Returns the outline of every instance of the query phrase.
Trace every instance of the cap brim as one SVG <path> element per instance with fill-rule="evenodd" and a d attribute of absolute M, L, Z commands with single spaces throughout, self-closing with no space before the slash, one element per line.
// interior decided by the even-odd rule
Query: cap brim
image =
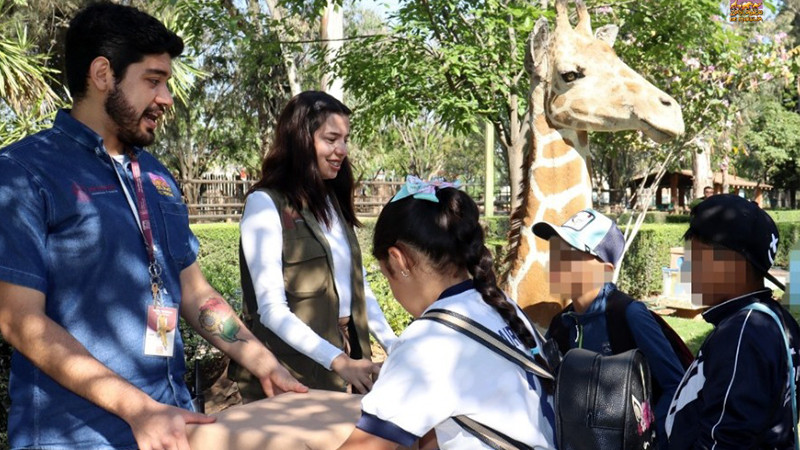
<path fill-rule="evenodd" d="M 541 222 L 533 225 L 532 230 L 537 237 L 548 240 L 555 235 L 557 235 L 569 245 L 579 251 L 588 253 L 594 256 L 598 256 L 597 254 L 587 248 L 584 242 L 583 242 L 578 239 L 573 231 L 566 229 L 562 227 L 553 225 L 547 222 Z"/>
<path fill-rule="evenodd" d="M 555 229 L 557 227 L 547 222 L 540 222 L 533 225 L 532 230 L 534 234 L 538 237 L 543 239 L 548 240 L 557 233 Z"/>

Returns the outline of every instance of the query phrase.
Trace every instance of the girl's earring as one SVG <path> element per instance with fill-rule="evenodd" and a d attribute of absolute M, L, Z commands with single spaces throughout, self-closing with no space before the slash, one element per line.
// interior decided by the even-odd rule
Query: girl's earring
<path fill-rule="evenodd" d="M 409 276 L 409 272 L 404 270 L 401 270 L 401 275 L 405 278 L 407 278 Z"/>

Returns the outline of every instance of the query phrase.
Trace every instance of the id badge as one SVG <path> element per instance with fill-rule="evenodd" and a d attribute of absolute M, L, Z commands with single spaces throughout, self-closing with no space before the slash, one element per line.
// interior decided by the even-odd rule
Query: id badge
<path fill-rule="evenodd" d="M 177 308 L 161 306 L 149 305 L 147 311 L 147 322 L 144 353 L 150 356 L 172 357 L 174 352 L 174 346 L 178 315 Z"/>

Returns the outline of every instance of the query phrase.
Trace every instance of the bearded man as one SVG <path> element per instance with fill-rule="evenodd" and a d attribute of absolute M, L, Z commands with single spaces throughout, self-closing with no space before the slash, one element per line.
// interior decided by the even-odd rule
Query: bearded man
<path fill-rule="evenodd" d="M 11 448 L 61 448 L 188 449 L 186 423 L 208 423 L 215 419 L 194 412 L 184 379 L 183 345 L 177 326 L 179 315 L 207 340 L 257 376 L 267 396 L 286 391 L 307 391 L 240 322 L 229 305 L 206 281 L 196 261 L 198 242 L 188 227 L 187 208 L 172 174 L 142 147 L 153 143 L 158 122 L 173 102 L 167 83 L 172 73 L 172 59 L 182 54 L 183 41 L 156 19 L 134 8 L 99 2 L 80 11 L 70 23 L 65 44 L 66 78 L 74 103 L 72 110 L 59 110 L 52 128 L 27 137 L 0 151 L 0 333 L 15 348 L 11 366 L 9 432 Z M 207 320 L 225 324 L 225 328 L 202 326 Z"/>

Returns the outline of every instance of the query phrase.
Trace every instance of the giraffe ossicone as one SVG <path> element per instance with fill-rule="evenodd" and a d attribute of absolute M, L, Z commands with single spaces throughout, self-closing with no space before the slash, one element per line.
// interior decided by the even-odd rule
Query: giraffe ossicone
<path fill-rule="evenodd" d="M 521 204 L 512 216 L 508 270 L 505 287 L 510 296 L 518 301 L 532 319 L 545 327 L 553 315 L 564 307 L 567 300 L 550 297 L 547 270 L 548 242 L 534 236 L 530 226 L 543 220 L 560 225 L 579 210 L 592 207 L 591 182 L 586 160 L 589 156 L 588 131 L 604 131 L 639 130 L 655 142 L 663 143 L 684 133 L 684 125 L 680 105 L 670 96 L 656 87 L 618 58 L 612 47 L 618 32 L 616 25 L 606 25 L 592 32 L 590 14 L 582 0 L 575 0 L 578 21 L 574 28 L 570 23 L 567 0 L 556 0 L 556 26 L 551 33 L 547 19 L 540 17 L 532 31 L 526 56 L 526 69 L 531 77 L 531 122 L 532 137 L 529 154 L 523 166 L 523 184 Z"/>

